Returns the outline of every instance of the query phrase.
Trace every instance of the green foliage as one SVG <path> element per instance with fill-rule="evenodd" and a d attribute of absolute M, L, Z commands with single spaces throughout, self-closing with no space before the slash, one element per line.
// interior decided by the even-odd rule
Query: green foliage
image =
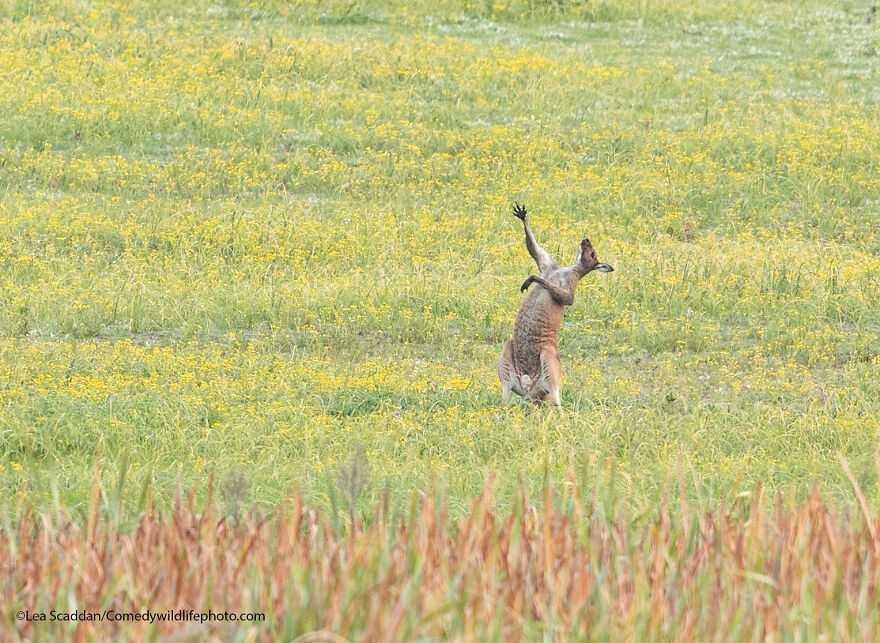
<path fill-rule="evenodd" d="M 874 45 L 878 33 L 863 4 L 658 2 L 71 2 L 28 3 L 0 2 L 0 83 L 0 147 L 0 491 L 42 505 L 55 490 L 65 507 L 86 506 L 93 472 L 114 481 L 123 465 L 135 491 L 148 483 L 166 505 L 179 483 L 202 488 L 209 474 L 231 482 L 227 511 L 238 516 L 242 503 L 273 504 L 295 483 L 316 504 L 338 502 L 352 514 L 386 487 L 399 494 L 443 480 L 454 512 L 462 512 L 491 470 L 499 471 L 499 502 L 509 502 L 520 475 L 532 489 L 571 466 L 614 461 L 625 500 L 640 512 L 656 504 L 663 481 L 684 469 L 688 495 L 706 505 L 761 480 L 771 489 L 803 494 L 815 483 L 833 497 L 848 497 L 849 484 L 834 456 L 846 455 L 871 501 L 878 496 L 873 464 L 880 415 L 880 117 Z M 500 406 L 494 366 L 520 301 L 519 283 L 533 269 L 509 207 L 514 198 L 529 204 L 540 241 L 565 262 L 586 234 L 617 271 L 584 281 L 562 331 L 563 412 Z M 339 491 L 340 472 L 359 447 L 366 475 Z M 139 493 L 125 491 L 120 511 L 136 510 Z"/>

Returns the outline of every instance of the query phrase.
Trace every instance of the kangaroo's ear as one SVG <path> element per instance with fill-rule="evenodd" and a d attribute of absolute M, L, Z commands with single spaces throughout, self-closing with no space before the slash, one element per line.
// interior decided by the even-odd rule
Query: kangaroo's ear
<path fill-rule="evenodd" d="M 595 251 L 589 239 L 585 237 L 581 242 L 577 259 L 577 263 L 591 267 L 597 262 Z"/>

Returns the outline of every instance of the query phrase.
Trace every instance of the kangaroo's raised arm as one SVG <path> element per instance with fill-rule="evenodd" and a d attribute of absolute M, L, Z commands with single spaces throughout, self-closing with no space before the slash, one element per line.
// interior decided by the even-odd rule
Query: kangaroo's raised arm
<path fill-rule="evenodd" d="M 554 267 L 555 263 L 549 254 L 537 242 L 530 228 L 527 211 L 524 205 L 521 205 L 515 202 L 513 206 L 513 215 L 523 222 L 526 244 L 527 249 L 542 273 L 546 270 Z"/>

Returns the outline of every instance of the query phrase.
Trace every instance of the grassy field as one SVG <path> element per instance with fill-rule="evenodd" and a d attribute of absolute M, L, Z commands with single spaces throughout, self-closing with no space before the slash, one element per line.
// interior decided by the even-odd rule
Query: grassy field
<path fill-rule="evenodd" d="M 210 474 L 243 503 L 270 508 L 295 485 L 316 506 L 328 508 L 342 492 L 340 465 L 354 458 L 363 479 L 352 502 L 368 508 L 385 488 L 402 498 L 435 482 L 445 490 L 452 515 L 463 515 L 490 470 L 498 471 L 497 502 L 509 504 L 519 480 L 532 490 L 572 469 L 582 485 L 612 485 L 632 512 L 651 513 L 669 480 L 684 474 L 687 499 L 703 508 L 764 483 L 767 490 L 804 497 L 813 485 L 833 501 L 852 502 L 851 486 L 837 458 L 844 455 L 871 503 L 878 500 L 876 457 L 880 410 L 880 31 L 866 2 L 494 2 L 434 3 L 320 2 L 3 2 L 0 9 L 0 231 L 0 507 L 5 516 L 55 503 L 84 514 L 95 475 L 109 489 L 123 476 L 122 510 L 136 516 L 146 489 L 164 504 L 180 485 L 203 492 Z M 581 236 L 589 236 L 616 273 L 587 277 L 560 337 L 564 379 L 562 412 L 500 406 L 494 365 L 521 298 L 517 287 L 533 269 L 509 206 L 515 198 L 529 204 L 538 238 L 563 261 L 573 259 Z"/>

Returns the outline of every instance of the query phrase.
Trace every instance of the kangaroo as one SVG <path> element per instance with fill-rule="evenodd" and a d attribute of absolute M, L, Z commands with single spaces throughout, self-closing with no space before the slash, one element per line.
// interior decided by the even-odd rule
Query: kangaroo
<path fill-rule="evenodd" d="M 531 275 L 521 284 L 521 292 L 525 292 L 533 283 L 538 285 L 525 298 L 516 317 L 512 338 L 504 343 L 498 365 L 502 402 L 508 404 L 513 392 L 537 404 L 547 401 L 555 407 L 560 407 L 561 368 L 557 345 L 559 331 L 562 324 L 564 307 L 573 304 L 575 291 L 580 280 L 594 270 L 611 273 L 614 269 L 608 264 L 599 262 L 589 239 L 582 239 L 575 264 L 560 268 L 551 257 L 537 242 L 530 228 L 528 212 L 524 206 L 514 202 L 513 215 L 523 222 L 527 250 L 537 264 L 541 276 Z"/>

